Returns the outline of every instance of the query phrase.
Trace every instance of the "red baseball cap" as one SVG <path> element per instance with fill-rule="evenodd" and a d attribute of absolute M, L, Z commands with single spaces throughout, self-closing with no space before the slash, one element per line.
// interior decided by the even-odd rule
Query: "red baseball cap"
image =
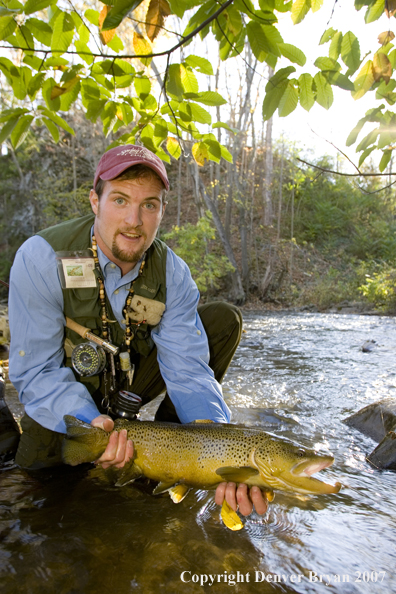
<path fill-rule="evenodd" d="M 134 165 L 143 164 L 154 170 L 162 180 L 167 190 L 169 190 L 169 183 L 166 170 L 163 161 L 152 152 L 144 147 L 133 145 L 123 145 L 111 149 L 104 154 L 99 161 L 95 174 L 93 187 L 95 188 L 99 179 L 106 181 L 112 180 L 120 175 L 125 170 Z"/>

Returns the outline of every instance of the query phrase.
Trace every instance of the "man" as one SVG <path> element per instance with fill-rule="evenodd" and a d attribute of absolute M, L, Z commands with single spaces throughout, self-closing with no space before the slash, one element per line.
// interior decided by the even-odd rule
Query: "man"
<path fill-rule="evenodd" d="M 32 470 L 62 464 L 61 447 L 65 430 L 63 415 L 69 414 L 111 432 L 115 410 L 120 389 L 137 394 L 145 404 L 166 389 L 167 393 L 156 414 L 157 420 L 187 423 L 200 419 L 229 422 L 230 413 L 223 399 L 220 384 L 240 340 L 241 318 L 238 308 L 222 303 L 211 304 L 197 308 L 199 295 L 186 264 L 156 237 L 166 206 L 165 196 L 169 183 L 164 165 L 160 159 L 143 147 L 128 145 L 109 150 L 99 161 L 90 195 L 90 202 L 94 215 L 66 222 L 41 232 L 24 243 L 17 253 L 11 274 L 9 307 L 11 334 L 10 377 L 26 410 L 21 422 L 23 431 L 16 457 L 18 466 Z M 221 483 L 216 492 L 216 502 L 221 504 L 225 498 L 235 510 L 238 502 L 242 514 L 251 513 L 253 502 L 258 513 L 264 513 L 267 506 L 259 488 L 252 488 L 249 495 L 246 485 Z M 112 435 L 105 452 L 96 462 L 106 469 L 112 466 L 121 468 L 133 457 L 133 443 L 127 440 L 126 430 Z M 73 330 L 73 322 L 89 329 L 108 343 L 112 343 L 123 352 L 122 357 L 91 351 L 87 356 L 87 342 Z"/>

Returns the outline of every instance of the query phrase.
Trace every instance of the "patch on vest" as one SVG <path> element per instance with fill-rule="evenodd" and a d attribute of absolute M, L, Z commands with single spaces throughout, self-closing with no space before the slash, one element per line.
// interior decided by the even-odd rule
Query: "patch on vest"
<path fill-rule="evenodd" d="M 166 306 L 161 302 L 143 297 L 135 294 L 132 300 L 126 315 L 128 321 L 131 320 L 132 322 L 141 324 L 145 323 L 151 326 L 155 326 L 160 322 Z"/>

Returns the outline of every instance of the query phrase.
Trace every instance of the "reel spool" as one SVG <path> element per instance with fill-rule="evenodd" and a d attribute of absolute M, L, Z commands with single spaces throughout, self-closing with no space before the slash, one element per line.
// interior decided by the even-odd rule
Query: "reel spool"
<path fill-rule="evenodd" d="M 104 349 L 92 342 L 78 344 L 73 350 L 71 359 L 73 368 L 80 376 L 89 377 L 101 373 L 105 367 L 106 363 L 106 355 Z"/>

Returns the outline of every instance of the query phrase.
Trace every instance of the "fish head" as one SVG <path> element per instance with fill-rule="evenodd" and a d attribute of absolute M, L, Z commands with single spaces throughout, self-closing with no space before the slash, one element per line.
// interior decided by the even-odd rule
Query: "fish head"
<path fill-rule="evenodd" d="M 261 478 L 272 488 L 288 492 L 296 492 L 306 494 L 314 494 L 337 493 L 342 486 L 338 483 L 330 485 L 311 477 L 313 474 L 332 465 L 334 461 L 333 455 L 320 454 L 314 450 L 305 448 L 287 440 L 272 436 L 269 442 L 264 446 L 260 446 L 255 450 L 253 455 L 255 464 L 259 470 Z"/>

